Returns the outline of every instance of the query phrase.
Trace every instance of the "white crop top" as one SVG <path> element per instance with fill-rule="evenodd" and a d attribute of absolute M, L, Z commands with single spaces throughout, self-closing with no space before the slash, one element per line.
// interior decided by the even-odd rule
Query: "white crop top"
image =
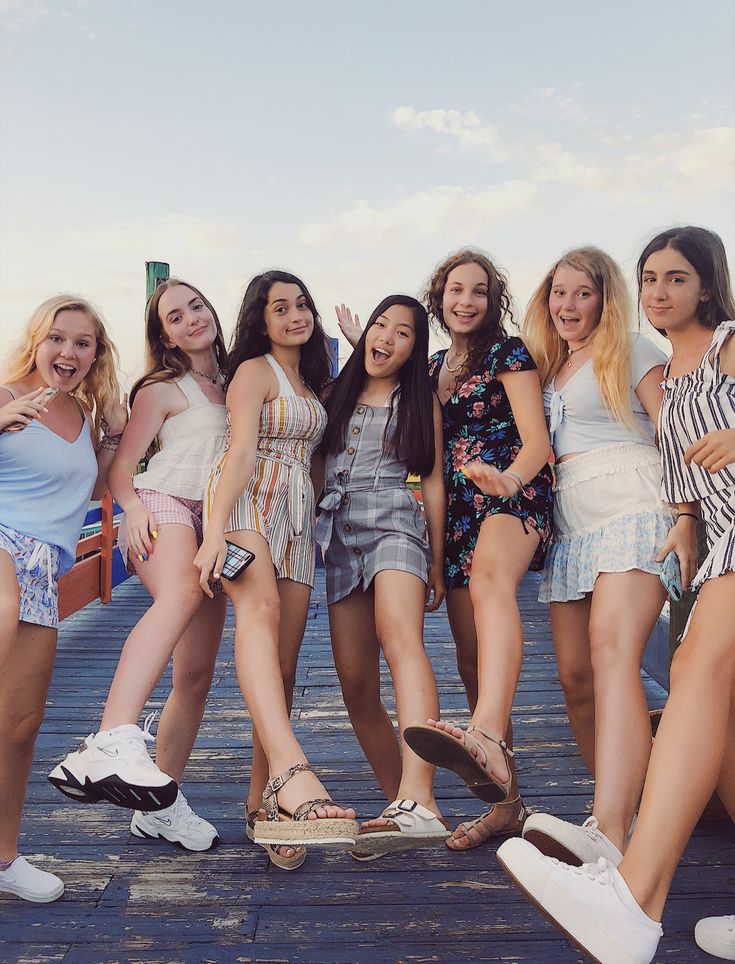
<path fill-rule="evenodd" d="M 633 441 L 655 441 L 655 427 L 635 393 L 635 389 L 650 370 L 667 362 L 667 356 L 648 339 L 636 334 L 631 343 L 631 406 L 640 432 L 614 419 L 604 404 L 594 372 L 592 358 L 588 359 L 559 390 L 555 390 L 553 380 L 544 391 L 544 405 L 554 452 L 557 459 L 573 452 L 583 452 L 617 443 Z"/>
<path fill-rule="evenodd" d="M 165 420 L 158 434 L 159 449 L 150 460 L 146 471 L 135 476 L 132 483 L 136 489 L 144 488 L 192 500 L 202 500 L 212 465 L 223 452 L 227 430 L 226 417 L 226 406 L 212 403 L 203 392 L 192 375 L 188 373 L 175 382 L 184 394 L 189 404 L 184 411 Z"/>

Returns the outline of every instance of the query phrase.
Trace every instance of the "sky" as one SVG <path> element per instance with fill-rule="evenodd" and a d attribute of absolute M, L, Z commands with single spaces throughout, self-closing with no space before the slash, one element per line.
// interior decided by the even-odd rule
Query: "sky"
<path fill-rule="evenodd" d="M 142 366 L 146 260 L 169 261 L 172 273 L 200 287 L 215 306 L 229 336 L 246 283 L 257 271 L 280 266 L 302 277 L 314 295 L 328 333 L 337 334 L 333 305 L 345 301 L 365 318 L 383 296 L 397 291 L 420 294 L 435 264 L 463 245 L 479 246 L 508 272 L 518 316 L 548 267 L 569 247 L 593 242 L 615 256 L 631 280 L 637 255 L 653 233 L 675 224 L 697 223 L 718 231 L 735 261 L 735 4 L 730 0 L 598 3 L 474 0 L 458 5 L 427 0 L 311 1 L 195 0 L 0 0 L 0 360 L 7 354 L 37 304 L 62 290 L 87 297 L 100 309 L 121 352 L 123 375 L 128 381 Z"/>

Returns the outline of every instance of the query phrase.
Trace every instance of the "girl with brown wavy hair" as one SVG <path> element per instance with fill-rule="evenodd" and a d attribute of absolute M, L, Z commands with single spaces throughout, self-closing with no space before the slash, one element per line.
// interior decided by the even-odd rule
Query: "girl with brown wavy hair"
<path fill-rule="evenodd" d="M 77 542 L 91 498 L 99 498 L 105 490 L 107 472 L 128 416 L 116 375 L 116 353 L 99 314 L 86 300 L 61 294 L 44 302 L 33 314 L 21 345 L 9 358 L 0 387 L 0 746 L 0 890 L 31 901 L 50 902 L 62 895 L 64 884 L 56 875 L 42 871 L 17 854 L 17 836 L 36 738 L 44 716 L 45 701 L 54 662 L 58 621 L 58 581 L 75 563 Z"/>
<path fill-rule="evenodd" d="M 211 683 L 225 616 L 225 597 L 221 593 L 210 599 L 200 589 L 193 561 L 202 537 L 202 500 L 211 465 L 224 447 L 226 429 L 224 384 L 228 359 L 220 324 L 211 303 L 192 284 L 173 278 L 159 285 L 146 306 L 146 373 L 133 387 L 131 417 L 110 472 L 110 488 L 125 513 L 119 534 L 119 547 L 130 573 L 137 575 L 154 600 L 124 643 L 98 732 L 54 769 L 49 779 L 63 793 L 84 803 L 105 800 L 134 810 L 130 829 L 138 837 L 168 840 L 190 850 L 206 850 L 218 840 L 214 826 L 194 813 L 178 787 L 199 729 Z M 157 766 L 147 753 L 148 728 L 138 728 L 142 709 L 173 655 L 173 688 L 165 704 L 158 729 Z M 151 448 L 154 452 L 144 472 L 134 475 L 139 462 Z"/>

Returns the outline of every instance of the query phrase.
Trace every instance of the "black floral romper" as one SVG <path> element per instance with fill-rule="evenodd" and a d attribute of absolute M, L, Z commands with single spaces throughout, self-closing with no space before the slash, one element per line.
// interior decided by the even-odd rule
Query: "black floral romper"
<path fill-rule="evenodd" d="M 522 444 L 507 395 L 496 375 L 508 371 L 536 370 L 536 366 L 521 338 L 511 336 L 495 343 L 488 352 L 480 369 L 461 384 L 442 407 L 444 442 L 444 475 L 447 492 L 447 531 L 445 549 L 445 578 L 447 589 L 468 586 L 474 550 L 482 523 L 488 516 L 501 513 L 512 515 L 520 519 L 525 529 L 530 526 L 539 533 L 540 542 L 530 567 L 534 572 L 542 569 L 552 533 L 553 473 L 548 464 L 526 485 L 516 498 L 505 501 L 498 497 L 485 495 L 461 472 L 461 466 L 475 459 L 495 465 L 501 472 L 510 467 Z M 429 358 L 429 372 L 434 392 L 438 390 L 439 373 L 447 350 L 440 350 Z"/>

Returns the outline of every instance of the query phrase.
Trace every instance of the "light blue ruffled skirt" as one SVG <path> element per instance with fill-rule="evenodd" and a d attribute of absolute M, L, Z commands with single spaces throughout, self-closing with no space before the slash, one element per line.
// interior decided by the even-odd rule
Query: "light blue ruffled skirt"
<path fill-rule="evenodd" d="M 637 569 L 656 574 L 660 573 L 661 564 L 655 561 L 655 556 L 665 541 L 673 521 L 671 506 L 661 500 L 662 473 L 659 452 L 652 443 L 625 442 L 592 450 L 557 465 L 554 510 L 554 535 L 540 583 L 539 600 L 543 602 L 563 602 L 580 599 L 592 590 L 600 572 L 623 572 Z"/>

